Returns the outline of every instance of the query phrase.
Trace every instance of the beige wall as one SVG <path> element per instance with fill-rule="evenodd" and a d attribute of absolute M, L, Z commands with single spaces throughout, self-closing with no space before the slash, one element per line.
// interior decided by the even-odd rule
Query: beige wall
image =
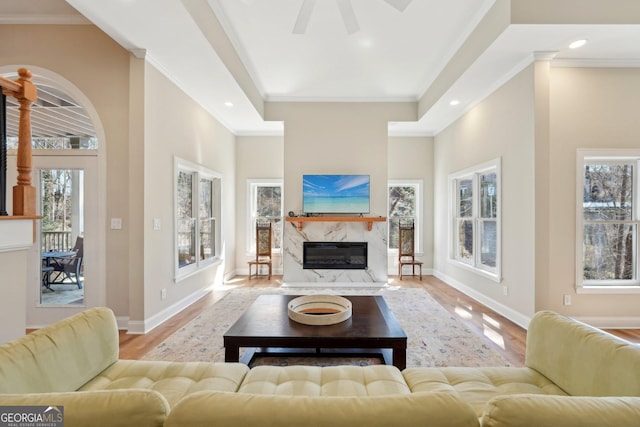
<path fill-rule="evenodd" d="M 24 335 L 27 324 L 26 314 L 27 292 L 27 282 L 26 284 L 28 251 L 25 249 L 20 250 L 0 251 L 0 271 L 2 271 L 2 281 L 0 289 L 3 295 L 0 301 L 0 344 L 10 341 Z"/>
<path fill-rule="evenodd" d="M 126 317 L 129 312 L 129 249 L 127 232 L 128 228 L 129 194 L 128 130 L 129 114 L 129 53 L 95 27 L 88 25 L 0 25 L 0 39 L 3 43 L 0 66 L 24 66 L 48 70 L 69 81 L 83 93 L 95 109 L 104 131 L 105 138 L 101 142 L 100 156 L 106 156 L 107 182 L 102 184 L 106 190 L 106 217 L 123 218 L 124 230 L 106 230 L 105 252 L 107 265 L 111 267 L 106 269 L 106 302 L 119 316 Z"/>
<path fill-rule="evenodd" d="M 291 211 L 300 212 L 302 208 L 302 175 L 311 173 L 360 174 L 371 174 L 371 215 L 379 215 L 386 216 L 386 206 L 388 121 L 409 116 L 416 111 L 408 111 L 416 106 L 399 104 L 335 103 L 317 103 L 275 104 L 267 104 L 267 119 L 284 120 L 284 154 L 285 212 Z"/>
<path fill-rule="evenodd" d="M 434 137 L 389 137 L 388 152 L 388 180 L 421 180 L 423 185 L 421 198 L 422 202 L 422 254 L 418 258 L 424 262 L 423 273 L 433 268 L 433 192 L 433 169 Z M 389 260 L 389 273 L 394 275 L 398 273 L 397 261 L 396 257 L 392 255 Z"/>
<path fill-rule="evenodd" d="M 247 261 L 252 257 L 248 255 L 247 241 L 248 204 L 249 198 L 247 180 L 252 179 L 277 179 L 282 180 L 284 172 L 284 142 L 282 136 L 238 136 L 236 140 L 236 190 L 236 252 L 235 257 L 238 274 L 248 274 L 248 266 Z M 282 273 L 282 259 L 281 254 L 274 254 L 273 261 L 274 272 Z M 286 215 L 287 211 L 282 213 Z"/>
<path fill-rule="evenodd" d="M 144 139 L 144 194 L 139 197 L 144 203 L 144 284 L 145 320 L 190 296 L 203 291 L 215 283 L 221 283 L 224 275 L 235 270 L 235 206 L 236 200 L 234 136 L 218 122 L 151 65 L 147 64 L 145 68 Z M 202 166 L 222 175 L 222 233 L 223 237 L 221 261 L 176 283 L 173 279 L 174 275 L 174 157 Z M 161 230 L 153 231 L 153 218 L 161 219 Z M 161 289 L 167 289 L 167 299 L 161 300 Z"/>
<path fill-rule="evenodd" d="M 438 276 L 495 309 L 521 323 L 534 313 L 535 280 L 534 201 L 534 69 L 531 65 L 468 112 L 445 130 L 435 137 L 434 164 L 434 246 L 434 268 Z M 502 179 L 502 282 L 498 283 L 461 267 L 449 260 L 449 206 L 448 175 L 486 162 L 501 157 Z M 507 287 L 508 295 L 504 296 L 503 287 Z"/>
<path fill-rule="evenodd" d="M 606 326 L 639 326 L 638 311 L 640 294 L 617 295 L 607 294 L 576 294 L 574 288 L 576 281 L 575 253 L 576 239 L 576 150 L 580 148 L 604 149 L 611 148 L 640 148 L 640 68 L 551 68 L 551 114 L 550 175 L 551 189 L 549 201 L 551 211 L 549 252 L 550 280 L 544 288 L 540 283 L 538 308 L 549 308 Z M 572 306 L 562 306 L 562 294 L 572 294 Z"/>

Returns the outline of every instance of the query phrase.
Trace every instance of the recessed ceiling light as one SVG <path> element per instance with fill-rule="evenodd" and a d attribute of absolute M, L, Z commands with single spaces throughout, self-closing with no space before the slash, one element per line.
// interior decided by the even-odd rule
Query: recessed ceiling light
<path fill-rule="evenodd" d="M 363 48 L 371 48 L 373 47 L 373 43 L 372 39 L 368 38 L 363 38 L 358 41 L 358 45 Z"/>
<path fill-rule="evenodd" d="M 459 105 L 460 101 L 456 99 L 455 99 L 451 101 L 450 100 L 450 105 L 453 106 Z"/>
<path fill-rule="evenodd" d="M 572 42 L 569 46 L 569 48 L 574 49 L 581 47 L 585 45 L 587 41 L 586 39 L 582 39 Z"/>
<path fill-rule="evenodd" d="M 232 107 L 235 105 L 231 102 L 228 101 L 223 104 L 228 107 Z"/>

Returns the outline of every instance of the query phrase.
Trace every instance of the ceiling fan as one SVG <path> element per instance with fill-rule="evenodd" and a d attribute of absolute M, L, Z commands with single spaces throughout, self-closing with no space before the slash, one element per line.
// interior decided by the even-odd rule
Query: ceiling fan
<path fill-rule="evenodd" d="M 359 25 L 352 5 L 351 0 L 336 0 L 340 12 L 346 29 L 348 34 L 353 34 L 359 31 Z M 317 0 L 303 0 L 303 2 L 299 12 L 292 32 L 295 34 L 303 34 L 305 33 L 313 11 L 316 1 Z M 383 0 L 388 4 L 402 13 L 413 0 Z"/>

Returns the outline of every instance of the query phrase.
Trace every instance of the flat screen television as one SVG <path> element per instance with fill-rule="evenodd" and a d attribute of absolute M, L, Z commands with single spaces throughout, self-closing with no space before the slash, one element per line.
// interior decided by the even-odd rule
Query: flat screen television
<path fill-rule="evenodd" d="M 370 176 L 352 174 L 348 175 L 307 174 L 303 176 L 303 212 L 307 214 L 364 214 L 370 212 Z"/>

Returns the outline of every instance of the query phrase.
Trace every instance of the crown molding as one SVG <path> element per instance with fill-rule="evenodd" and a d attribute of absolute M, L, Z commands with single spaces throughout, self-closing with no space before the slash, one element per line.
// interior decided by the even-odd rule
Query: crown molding
<path fill-rule="evenodd" d="M 79 15 L 24 15 L 5 15 L 0 18 L 0 24 L 35 25 L 41 25 L 45 24 L 54 25 L 92 25 L 92 23 L 83 16 Z"/>
<path fill-rule="evenodd" d="M 640 68 L 640 59 L 554 59 L 551 63 L 551 67 L 562 67 L 585 68 Z"/>

